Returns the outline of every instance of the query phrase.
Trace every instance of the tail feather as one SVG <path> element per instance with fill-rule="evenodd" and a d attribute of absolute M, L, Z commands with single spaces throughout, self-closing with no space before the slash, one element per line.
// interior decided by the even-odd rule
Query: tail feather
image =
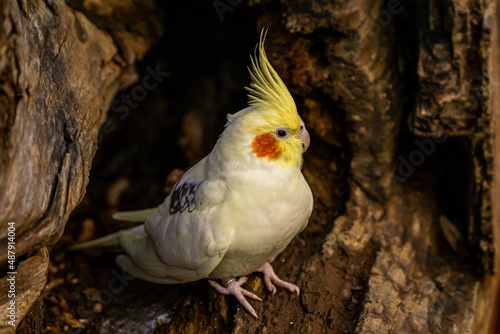
<path fill-rule="evenodd" d="M 143 222 L 158 208 L 151 208 L 147 209 L 134 211 L 118 212 L 113 215 L 113 219 L 134 222 Z"/>
<path fill-rule="evenodd" d="M 118 237 L 118 233 L 114 233 L 104 237 L 73 245 L 67 248 L 68 251 L 72 251 L 90 248 L 116 248 L 120 249 L 119 239 Z"/>
<path fill-rule="evenodd" d="M 70 251 L 79 250 L 89 248 L 105 248 L 109 251 L 119 251 L 124 250 L 120 243 L 120 233 L 130 234 L 144 234 L 144 229 L 142 224 L 141 227 L 137 226 L 126 230 L 124 230 L 93 240 L 74 245 L 67 248 Z M 118 220 L 134 222 L 144 222 L 149 216 L 155 212 L 159 208 L 150 208 L 141 210 L 134 211 L 118 212 L 113 215 L 113 219 Z"/>
<path fill-rule="evenodd" d="M 141 225 L 136 226 L 129 229 L 120 231 L 103 237 L 78 244 L 73 245 L 67 248 L 68 251 L 80 250 L 90 248 L 105 248 L 109 251 L 121 251 L 122 249 L 120 242 L 120 235 L 125 233 L 130 234 L 144 234 L 144 227 L 141 223 Z"/>

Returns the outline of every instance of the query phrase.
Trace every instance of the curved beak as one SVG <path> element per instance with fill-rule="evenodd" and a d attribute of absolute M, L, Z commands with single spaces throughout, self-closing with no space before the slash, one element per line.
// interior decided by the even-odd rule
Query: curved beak
<path fill-rule="evenodd" d="M 297 134 L 296 138 L 300 139 L 302 142 L 303 151 L 305 152 L 309 146 L 310 144 L 310 137 L 308 132 L 303 121 L 301 121 L 299 129 L 299 133 Z"/>

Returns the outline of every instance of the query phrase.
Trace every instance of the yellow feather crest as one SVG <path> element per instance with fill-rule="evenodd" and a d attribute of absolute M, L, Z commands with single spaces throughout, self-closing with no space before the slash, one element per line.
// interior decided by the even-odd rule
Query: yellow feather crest
<path fill-rule="evenodd" d="M 250 87 L 245 87 L 248 92 L 249 104 L 257 110 L 276 115 L 291 123 L 296 123 L 297 127 L 300 121 L 295 103 L 289 91 L 279 76 L 270 63 L 266 55 L 264 48 L 264 43 L 267 31 L 262 30 L 259 43 L 254 53 L 254 57 L 250 57 L 252 67 L 249 71 L 251 78 Z"/>

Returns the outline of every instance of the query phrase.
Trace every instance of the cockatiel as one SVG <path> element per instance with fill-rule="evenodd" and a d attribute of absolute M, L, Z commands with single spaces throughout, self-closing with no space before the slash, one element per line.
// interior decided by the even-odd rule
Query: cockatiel
<path fill-rule="evenodd" d="M 116 258 L 117 265 L 133 276 L 147 281 L 168 284 L 184 283 L 208 278 L 210 285 L 222 294 L 235 296 L 245 309 L 256 318 L 257 314 L 245 297 L 261 301 L 258 296 L 241 287 L 247 280 L 245 276 L 257 271 L 263 273 L 265 286 L 274 293 L 277 285 L 298 294 L 300 288 L 278 278 L 269 262 L 282 252 L 294 237 L 305 228 L 312 211 L 313 201 L 312 193 L 301 172 L 303 152 L 309 147 L 310 139 L 304 123 L 299 116 L 293 98 L 267 58 L 264 49 L 265 34 L 261 34 L 261 38 L 251 62 L 249 95 L 249 107 L 227 117 L 228 122 L 211 153 L 186 172 L 174 187 L 171 193 L 158 208 L 139 211 L 117 213 L 113 218 L 132 221 L 145 221 L 142 225 L 72 247 L 76 249 L 92 247 L 119 247 L 123 253 Z"/>

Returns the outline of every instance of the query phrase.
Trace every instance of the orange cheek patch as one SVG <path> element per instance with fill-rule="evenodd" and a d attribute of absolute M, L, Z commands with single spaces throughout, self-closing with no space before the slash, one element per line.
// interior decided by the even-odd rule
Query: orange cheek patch
<path fill-rule="evenodd" d="M 252 142 L 252 153 L 255 153 L 257 157 L 262 158 L 266 157 L 270 160 L 274 160 L 278 158 L 281 154 L 281 152 L 279 148 L 278 141 L 275 136 L 271 133 L 267 133 L 260 135 L 256 136 Z"/>

